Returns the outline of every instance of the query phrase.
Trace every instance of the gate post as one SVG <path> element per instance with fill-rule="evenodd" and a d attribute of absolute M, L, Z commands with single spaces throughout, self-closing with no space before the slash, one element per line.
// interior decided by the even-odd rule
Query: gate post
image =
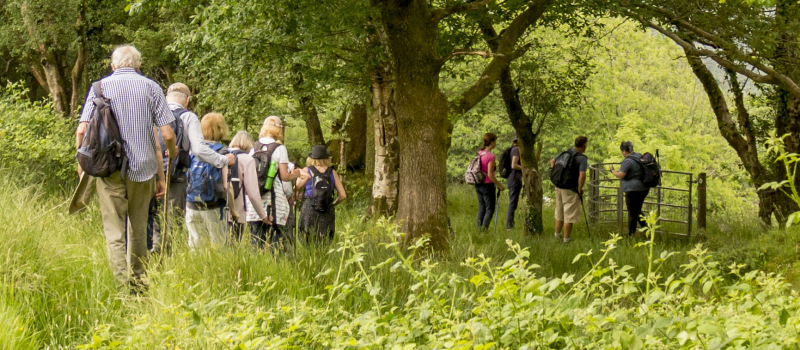
<path fill-rule="evenodd" d="M 620 235 L 624 236 L 628 233 L 626 228 L 627 228 L 623 220 L 623 205 L 624 195 L 619 181 L 617 181 L 618 186 L 617 189 L 617 222 L 618 228 Z"/>
<path fill-rule="evenodd" d="M 706 229 L 706 209 L 707 205 L 706 200 L 706 191 L 707 187 L 706 180 L 706 173 L 698 173 L 698 179 L 697 194 L 698 198 L 697 211 L 697 220 L 698 230 L 702 230 L 701 232 Z"/>

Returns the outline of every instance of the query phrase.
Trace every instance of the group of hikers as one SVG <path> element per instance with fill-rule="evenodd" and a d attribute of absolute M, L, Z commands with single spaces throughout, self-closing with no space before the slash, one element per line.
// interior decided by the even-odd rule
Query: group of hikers
<path fill-rule="evenodd" d="M 514 229 L 514 218 L 522 187 L 522 174 L 523 168 L 520 162 L 520 151 L 516 135 L 510 147 L 502 154 L 499 166 L 492 151 L 497 145 L 497 135 L 487 132 L 483 137 L 480 149 L 469 165 L 465 177 L 466 182 L 475 186 L 478 202 L 477 226 L 479 230 L 487 230 L 495 213 L 498 197 L 505 187 L 497 178 L 498 174 L 508 179 L 509 201 L 505 225 L 506 229 Z M 571 242 L 572 226 L 579 222 L 584 203 L 584 191 L 588 161 L 586 154 L 588 140 L 587 136 L 578 136 L 574 141 L 574 147 L 560 153 L 549 161 L 549 176 L 555 188 L 555 228 L 554 237 L 566 243 Z M 628 218 L 628 237 L 634 236 L 639 226 L 646 227 L 646 223 L 642 216 L 642 208 L 651 187 L 660 186 L 661 180 L 660 168 L 655 158 L 649 153 L 642 154 L 634 152 L 634 147 L 631 141 L 621 142 L 620 149 L 623 159 L 618 170 L 612 165 L 606 170 L 620 181 L 620 186 L 624 194 Z"/>
<path fill-rule="evenodd" d="M 246 131 L 237 132 L 226 147 L 223 143 L 229 136 L 229 129 L 222 113 L 209 113 L 200 118 L 187 108 L 193 95 L 185 84 L 174 83 L 164 93 L 160 85 L 140 73 L 141 55 L 135 47 L 127 45 L 114 50 L 111 57 L 112 74 L 94 83 L 87 96 L 80 118 L 76 138 L 79 177 L 87 174 L 95 177 L 111 269 L 117 282 L 136 294 L 147 289 L 145 265 L 149 253 L 170 248 L 169 229 L 185 219 L 190 250 L 209 244 L 223 244 L 240 240 L 247 236 L 254 247 L 282 251 L 295 242 L 294 231 L 307 242 L 325 243 L 332 239 L 335 231 L 335 206 L 345 200 L 346 195 L 341 178 L 331 165 L 331 157 L 325 145 L 313 145 L 302 169 L 291 163 L 284 139 L 284 124 L 278 116 L 270 116 L 265 119 L 256 140 Z M 293 209 L 298 201 L 303 201 L 298 220 Z"/>

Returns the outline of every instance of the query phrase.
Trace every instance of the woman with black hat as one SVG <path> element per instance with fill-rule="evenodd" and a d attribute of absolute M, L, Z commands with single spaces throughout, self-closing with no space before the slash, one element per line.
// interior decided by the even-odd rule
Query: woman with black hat
<path fill-rule="evenodd" d="M 312 241 L 318 241 L 322 242 L 332 240 L 335 229 L 335 206 L 345 200 L 346 194 L 340 177 L 331 166 L 331 158 L 325 145 L 315 145 L 308 157 L 306 163 L 307 167 L 301 170 L 301 176 L 296 185 L 296 189 L 303 190 L 303 202 L 300 213 L 298 231 L 305 236 L 307 242 Z M 334 189 L 339 194 L 334 201 Z"/>

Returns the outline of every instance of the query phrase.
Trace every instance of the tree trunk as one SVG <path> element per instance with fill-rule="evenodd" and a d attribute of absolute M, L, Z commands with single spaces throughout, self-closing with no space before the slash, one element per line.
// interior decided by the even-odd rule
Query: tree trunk
<path fill-rule="evenodd" d="M 351 116 L 348 125 L 346 134 L 348 139 L 346 152 L 348 161 L 347 163 L 348 167 L 357 170 L 363 169 L 365 165 L 365 161 L 367 145 L 367 108 L 365 104 L 360 103 L 353 106 L 351 110 Z"/>
<path fill-rule="evenodd" d="M 85 69 L 87 57 L 87 43 L 85 18 L 86 0 L 83 0 L 79 11 L 76 26 L 79 38 L 78 44 L 77 55 L 71 74 L 71 97 L 69 107 L 69 113 L 74 113 L 84 101 L 83 74 Z"/>
<path fill-rule="evenodd" d="M 395 111 L 393 81 L 388 69 L 378 68 L 373 75 L 371 88 L 373 113 L 372 112 L 374 149 L 372 198 L 369 213 L 370 217 L 390 217 L 396 215 L 398 202 L 399 168 L 397 121 Z"/>
<path fill-rule="evenodd" d="M 359 170 L 364 168 L 365 163 L 367 132 L 367 113 L 365 104 L 356 104 L 348 111 L 344 111 L 341 116 L 331 127 L 331 132 L 335 139 L 330 140 L 328 146 L 333 155 L 332 162 L 353 170 Z"/>
<path fill-rule="evenodd" d="M 295 84 L 293 84 L 293 91 L 297 94 L 300 110 L 307 128 L 308 141 L 311 146 L 318 145 L 326 145 L 321 125 L 316 107 L 310 93 L 305 85 L 303 74 L 300 65 L 293 66 L 292 71 L 295 76 Z"/>
<path fill-rule="evenodd" d="M 438 87 L 440 65 L 435 46 L 438 29 L 437 23 L 432 20 L 432 9 L 426 1 L 419 0 L 405 1 L 384 1 L 381 18 L 388 38 L 388 46 L 393 58 L 393 70 L 396 81 L 395 100 L 399 148 L 399 202 L 397 215 L 407 239 L 412 241 L 427 235 L 434 250 L 445 250 L 449 245 L 446 197 L 446 162 L 450 125 L 448 100 Z"/>

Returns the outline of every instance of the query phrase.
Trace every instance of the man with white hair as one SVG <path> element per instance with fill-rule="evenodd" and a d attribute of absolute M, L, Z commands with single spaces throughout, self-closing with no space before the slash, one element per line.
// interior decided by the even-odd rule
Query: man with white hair
<path fill-rule="evenodd" d="M 190 166 L 189 151 L 201 161 L 219 168 L 233 165 L 235 160 L 234 154 L 221 155 L 210 148 L 205 142 L 198 116 L 188 109 L 192 94 L 188 86 L 183 83 L 177 82 L 168 87 L 166 97 L 167 104 L 174 117 L 173 128 L 181 127 L 182 133 L 178 138 L 179 157 L 172 163 L 169 190 L 167 194 L 167 200 L 171 209 L 169 217 L 174 218 L 184 218 L 186 203 L 186 172 Z M 152 251 L 159 252 L 162 248 L 168 248 L 170 241 L 168 235 L 162 234 L 161 223 L 156 217 L 156 213 L 160 212 L 157 205 L 151 206 L 150 219 L 152 232 L 148 232 L 152 239 Z M 167 163 L 164 159 L 163 166 L 166 172 Z M 162 151 L 165 146 L 162 141 L 161 146 Z M 183 123 L 178 127 L 177 122 Z"/>
<path fill-rule="evenodd" d="M 175 120 L 168 107 L 161 87 L 155 82 L 138 73 L 141 63 L 141 55 L 134 46 L 124 45 L 114 50 L 111 59 L 112 74 L 100 80 L 102 95 L 110 101 L 110 107 L 118 122 L 127 160 L 127 167 L 123 166 L 124 173 L 116 172 L 107 177 L 97 179 L 97 189 L 103 221 L 110 264 L 116 281 L 134 293 L 142 293 L 147 287 L 144 264 L 148 254 L 146 236 L 148 209 L 151 199 L 156 193 L 163 195 L 165 188 L 165 181 L 156 150 L 153 129 L 154 125 L 160 129 L 170 158 L 176 157 L 178 153 L 175 143 L 175 135 L 169 124 Z M 76 144 L 80 145 L 95 109 L 93 102 L 97 92 L 92 88 L 87 95 L 76 134 Z M 83 173 L 79 165 L 78 172 Z M 129 228 L 126 233 L 126 224 Z"/>

